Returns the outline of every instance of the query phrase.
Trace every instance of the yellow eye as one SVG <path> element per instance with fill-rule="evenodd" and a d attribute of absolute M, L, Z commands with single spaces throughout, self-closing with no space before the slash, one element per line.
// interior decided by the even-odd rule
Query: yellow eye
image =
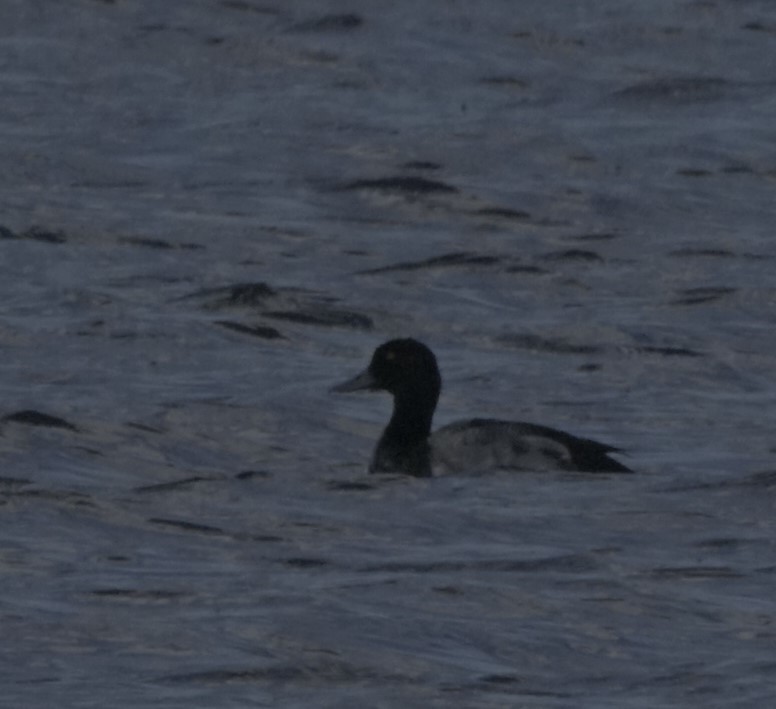
<path fill-rule="evenodd" d="M 396 353 L 393 351 L 387 351 L 385 355 L 385 359 L 388 361 L 393 361 L 396 357 Z"/>

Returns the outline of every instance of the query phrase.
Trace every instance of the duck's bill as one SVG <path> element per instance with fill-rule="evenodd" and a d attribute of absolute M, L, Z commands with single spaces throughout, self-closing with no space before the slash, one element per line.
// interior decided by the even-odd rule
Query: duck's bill
<path fill-rule="evenodd" d="M 364 390 L 368 390 L 376 388 L 377 382 L 371 373 L 367 369 L 353 378 L 331 388 L 330 392 L 337 393 L 344 393 Z"/>

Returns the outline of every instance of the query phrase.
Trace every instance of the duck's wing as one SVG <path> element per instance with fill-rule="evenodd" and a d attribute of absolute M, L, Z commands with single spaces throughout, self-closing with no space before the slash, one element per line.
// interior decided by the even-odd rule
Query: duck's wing
<path fill-rule="evenodd" d="M 488 419 L 474 419 L 450 424 L 439 429 L 430 437 L 434 468 L 444 472 L 462 472 L 467 470 L 508 469 L 528 471 L 572 470 L 590 472 L 632 472 L 607 454 L 618 452 L 617 448 L 589 439 L 580 438 L 556 429 L 531 423 Z"/>

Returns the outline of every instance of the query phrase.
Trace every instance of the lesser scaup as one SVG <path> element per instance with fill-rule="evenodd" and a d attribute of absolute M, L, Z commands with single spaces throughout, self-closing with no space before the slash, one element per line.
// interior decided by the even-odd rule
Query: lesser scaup
<path fill-rule="evenodd" d="M 332 392 L 349 392 L 361 390 L 385 390 L 393 396 L 394 403 L 393 414 L 377 445 L 369 468 L 370 472 L 399 472 L 421 477 L 433 474 L 494 469 L 509 469 L 529 471 L 559 470 L 593 472 L 633 472 L 610 456 L 617 448 L 548 427 L 529 423 L 486 419 L 474 419 L 450 424 L 431 434 L 431 424 L 441 388 L 441 378 L 435 356 L 427 346 L 414 339 L 395 339 L 380 345 L 375 351 L 367 369 L 355 377 L 333 388 Z"/>

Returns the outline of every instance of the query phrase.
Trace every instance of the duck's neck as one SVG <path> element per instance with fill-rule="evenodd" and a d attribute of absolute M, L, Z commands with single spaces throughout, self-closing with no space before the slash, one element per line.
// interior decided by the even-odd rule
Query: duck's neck
<path fill-rule="evenodd" d="M 438 393 L 431 392 L 421 393 L 414 392 L 395 395 L 393 413 L 382 437 L 409 445 L 416 444 L 428 438 L 430 434 L 433 416 L 437 403 Z"/>
<path fill-rule="evenodd" d="M 372 472 L 403 472 L 411 475 L 426 476 L 431 475 L 431 463 L 428 443 L 433 416 L 439 393 L 435 388 L 429 391 L 404 392 L 395 395 L 393 414 L 377 445 L 371 466 Z"/>

